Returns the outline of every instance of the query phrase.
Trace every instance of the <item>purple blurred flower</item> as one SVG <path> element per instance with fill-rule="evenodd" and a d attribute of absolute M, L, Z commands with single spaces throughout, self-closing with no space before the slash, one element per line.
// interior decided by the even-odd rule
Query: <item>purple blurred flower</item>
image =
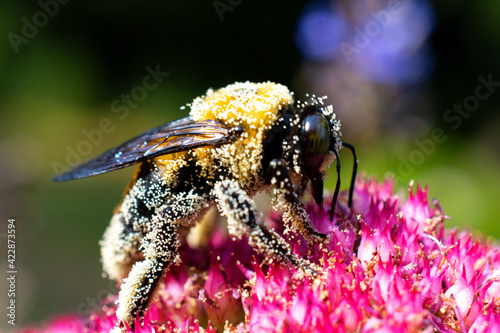
<path fill-rule="evenodd" d="M 306 59 L 315 60 L 328 60 L 340 53 L 339 45 L 342 41 L 349 26 L 342 15 L 338 15 L 337 11 L 330 10 L 330 6 L 323 4 L 311 4 L 305 11 L 298 24 L 296 35 L 296 44 Z"/>
<path fill-rule="evenodd" d="M 321 1 L 313 1 L 305 8 L 304 12 L 297 25 L 296 44 L 306 60 L 315 61 L 325 61 L 334 60 L 348 63 L 357 72 L 370 81 L 380 83 L 415 83 L 426 79 L 433 69 L 433 55 L 427 40 L 435 25 L 435 15 L 431 4 L 425 0 L 408 0 L 356 1 L 348 0 L 335 4 Z"/>
<path fill-rule="evenodd" d="M 286 234 L 287 239 L 297 254 L 310 260 L 319 270 L 316 276 L 310 276 L 299 270 L 282 265 L 258 265 L 263 259 L 254 253 L 245 241 L 232 241 L 220 227 L 213 232 L 207 249 L 194 249 L 185 244 L 181 250 L 182 264 L 169 270 L 161 287 L 158 299 L 146 314 L 144 327 L 137 326 L 136 332 L 212 332 L 216 330 L 230 332 L 494 332 L 500 331 L 500 248 L 496 245 L 475 241 L 469 233 L 444 229 L 446 217 L 438 204 L 429 205 L 426 189 L 410 187 L 407 201 L 393 194 L 395 184 L 390 180 L 379 183 L 372 179 L 362 178 L 356 184 L 354 203 L 355 214 L 351 214 L 344 204 L 346 194 L 342 194 L 334 223 L 329 220 L 327 211 L 320 211 L 313 202 L 305 203 L 316 229 L 329 233 L 330 241 L 320 244 L 309 244 L 300 235 Z M 103 305 L 103 311 L 88 318 L 68 316 L 55 319 L 43 329 L 27 329 L 22 332 L 108 332 L 116 323 L 114 306 Z M 280 230 L 279 216 L 271 212 L 266 220 Z"/>

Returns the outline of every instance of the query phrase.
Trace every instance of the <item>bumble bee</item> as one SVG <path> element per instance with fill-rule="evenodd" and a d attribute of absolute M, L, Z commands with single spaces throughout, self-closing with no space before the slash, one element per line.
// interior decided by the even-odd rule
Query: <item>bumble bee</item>
<path fill-rule="evenodd" d="M 192 226 L 213 206 L 217 205 L 221 214 L 227 216 L 229 233 L 235 238 L 247 234 L 250 245 L 268 258 L 291 264 L 299 268 L 312 270 L 309 263 L 293 254 L 290 247 L 279 234 L 265 226 L 252 198 L 255 193 L 267 189 L 272 189 L 274 194 L 273 206 L 283 211 L 283 219 L 288 228 L 298 231 L 310 239 L 320 239 L 325 236 L 313 230 L 308 215 L 299 200 L 308 185 L 315 202 L 321 207 L 323 200 L 323 180 L 328 166 L 336 159 L 338 178 L 332 201 L 330 213 L 332 221 L 340 185 L 340 167 L 338 151 L 344 146 L 350 149 L 355 157 L 348 204 L 352 206 L 352 195 L 357 165 L 354 147 L 341 141 L 340 123 L 337 119 L 332 106 L 324 104 L 324 99 L 309 95 L 306 101 L 294 103 L 293 94 L 285 86 L 271 82 L 261 83 L 233 83 L 216 91 L 209 90 L 205 96 L 196 98 L 190 105 L 191 111 L 188 117 L 156 127 L 78 167 L 54 178 L 57 182 L 92 176 L 137 164 L 137 169 L 100 242 L 103 268 L 108 277 L 121 283 L 118 301 L 117 317 L 120 323 L 133 327 L 136 317 L 142 318 L 150 303 L 161 276 L 171 264 L 179 261 L 179 228 Z"/>

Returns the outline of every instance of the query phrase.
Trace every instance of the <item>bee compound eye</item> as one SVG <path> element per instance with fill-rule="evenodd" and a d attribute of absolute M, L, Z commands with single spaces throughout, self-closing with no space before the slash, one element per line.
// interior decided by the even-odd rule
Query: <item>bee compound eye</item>
<path fill-rule="evenodd" d="M 303 146 L 304 152 L 304 161 L 306 168 L 310 170 L 319 168 L 323 162 L 326 154 L 330 146 L 330 134 L 329 123 L 323 115 L 319 113 L 315 113 L 307 116 L 302 123 L 304 142 Z"/>

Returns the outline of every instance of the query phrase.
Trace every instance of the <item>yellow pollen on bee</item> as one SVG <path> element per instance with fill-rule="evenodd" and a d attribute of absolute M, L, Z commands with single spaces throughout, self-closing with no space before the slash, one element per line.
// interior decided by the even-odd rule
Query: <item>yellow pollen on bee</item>
<path fill-rule="evenodd" d="M 207 147 L 196 149 L 196 153 L 202 167 L 214 168 L 214 159 L 218 158 L 218 167 L 224 167 L 229 170 L 233 178 L 238 179 L 245 189 L 252 186 L 256 179 L 261 168 L 262 152 L 262 142 L 265 136 L 265 132 L 270 129 L 278 118 L 278 113 L 285 107 L 293 103 L 293 98 L 287 87 L 272 82 L 258 83 L 245 82 L 232 84 L 218 90 L 209 90 L 206 95 L 195 99 L 191 105 L 190 116 L 198 121 L 210 119 L 231 127 L 242 126 L 243 132 L 234 143 L 214 148 Z"/>

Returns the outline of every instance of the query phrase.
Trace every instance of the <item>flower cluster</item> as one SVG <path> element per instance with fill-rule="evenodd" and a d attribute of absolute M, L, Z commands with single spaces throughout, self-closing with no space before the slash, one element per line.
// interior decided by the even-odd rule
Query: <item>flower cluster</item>
<path fill-rule="evenodd" d="M 427 197 L 427 189 L 410 187 L 406 201 L 394 194 L 394 184 L 390 179 L 380 183 L 372 179 L 362 178 L 356 184 L 354 199 L 354 213 L 339 202 L 335 220 L 331 223 L 327 210 L 319 209 L 313 202 L 305 204 L 315 228 L 319 231 L 329 235 L 329 240 L 322 243 L 312 243 L 291 232 L 283 232 L 297 255 L 309 260 L 317 271 L 316 275 L 279 264 L 262 264 L 263 259 L 250 248 L 245 240 L 231 240 L 220 226 L 205 236 L 209 244 L 197 248 L 184 244 L 181 250 L 182 265 L 171 267 L 160 287 L 157 299 L 146 314 L 143 326 L 137 325 L 136 332 L 355 332 L 500 332 L 500 247 L 475 241 L 469 233 L 444 229 L 445 215 L 436 200 L 431 206 Z M 86 318 L 71 316 L 57 318 L 42 329 L 28 329 L 23 332 L 109 332 L 116 324 L 114 302 L 104 302 L 103 311 Z M 275 212 L 267 215 L 267 223 L 283 233 L 280 218 Z"/>

